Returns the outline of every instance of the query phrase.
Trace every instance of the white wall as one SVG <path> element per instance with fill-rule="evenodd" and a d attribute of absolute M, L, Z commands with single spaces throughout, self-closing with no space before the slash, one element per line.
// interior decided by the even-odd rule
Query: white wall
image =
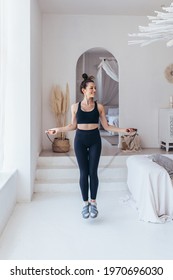
<path fill-rule="evenodd" d="M 42 135 L 43 149 L 51 149 L 51 144 L 44 134 L 44 130 L 56 125 L 55 120 L 51 112 L 49 103 L 50 97 L 50 92 L 52 85 L 58 84 L 64 88 L 68 80 L 69 84 L 72 104 L 75 100 L 76 92 L 75 84 L 76 80 L 76 64 L 78 59 L 82 53 L 91 48 L 98 47 L 104 48 L 112 54 L 118 60 L 120 80 L 119 96 L 120 104 L 120 127 L 137 127 L 142 138 L 143 147 L 158 147 L 158 109 L 169 105 L 169 96 L 172 95 L 172 85 L 168 83 L 164 77 L 164 71 L 167 65 L 172 62 L 172 49 L 168 49 L 163 42 L 156 43 L 144 48 L 137 46 L 128 46 L 128 33 L 138 32 L 138 25 L 148 25 L 147 19 L 143 17 L 113 16 L 71 16 L 65 15 L 45 14 L 43 17 L 43 98 L 42 109 L 43 131 Z M 69 133 L 69 137 L 73 138 L 73 133 Z"/>
<path fill-rule="evenodd" d="M 12 1 L 8 0 L 6 2 L 8 6 L 8 27 L 7 34 L 8 38 L 7 57 L 7 76 L 5 97 L 6 101 L 5 108 L 6 115 L 5 116 L 5 138 L 4 169 L 17 169 L 18 171 L 17 194 L 18 200 L 23 200 L 31 196 L 30 189 L 30 111 L 30 0 L 23 1 L 21 0 Z"/>
<path fill-rule="evenodd" d="M 42 37 L 42 18 L 40 9 L 37 0 L 31 0 L 31 64 L 30 68 L 31 72 L 31 125 L 31 193 L 33 193 L 33 189 L 35 177 L 35 173 L 37 162 L 38 156 L 41 150 L 41 142 L 42 122 L 41 118 L 42 116 L 41 109 L 42 97 L 41 99 L 42 93 Z"/>
<path fill-rule="evenodd" d="M 35 167 L 38 153 L 41 149 L 40 139 L 41 123 L 41 78 L 40 74 L 41 70 L 41 17 L 36 1 L 24 0 L 14 0 L 16 1 L 6 0 L 8 14 L 7 15 L 7 42 L 7 75 L 5 95 L 5 137 L 4 170 L 18 169 L 17 186 L 17 201 L 28 201 L 31 199 L 33 191 L 33 183 L 35 172 Z"/>
<path fill-rule="evenodd" d="M 9 173 L 7 172 L 1 172 L 0 170 L 0 175 L 1 179 L 0 184 L 0 226 L 0 236 L 4 229 L 11 215 L 12 214 L 16 204 L 16 193 L 17 177 L 17 173 L 14 171 Z"/>

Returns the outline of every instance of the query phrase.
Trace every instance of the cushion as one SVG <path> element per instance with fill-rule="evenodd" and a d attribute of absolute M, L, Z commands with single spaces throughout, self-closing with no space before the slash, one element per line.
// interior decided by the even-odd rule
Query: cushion
<path fill-rule="evenodd" d="M 148 157 L 150 158 L 154 161 L 152 162 L 155 162 L 164 168 L 165 168 L 168 173 L 172 179 L 173 177 L 173 160 L 167 157 L 160 154 L 154 154 Z"/>

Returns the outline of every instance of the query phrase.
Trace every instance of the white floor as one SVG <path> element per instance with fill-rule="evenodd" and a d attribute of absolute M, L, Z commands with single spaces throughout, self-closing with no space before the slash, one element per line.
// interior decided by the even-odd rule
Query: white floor
<path fill-rule="evenodd" d="M 147 223 L 138 221 L 138 216 L 137 211 L 133 208 L 125 206 L 121 203 L 121 198 L 125 196 L 127 192 L 126 190 L 112 190 L 106 191 L 100 188 L 98 194 L 98 202 L 99 216 L 95 219 L 90 218 L 86 220 L 82 219 L 81 214 L 82 205 L 80 191 L 48 193 L 40 193 L 34 194 L 33 199 L 31 203 L 21 203 L 17 204 L 14 212 L 3 233 L 0 238 L 0 259 L 3 260 L 62 260 L 88 260 L 139 259 L 173 259 L 173 223 L 157 224 Z"/>

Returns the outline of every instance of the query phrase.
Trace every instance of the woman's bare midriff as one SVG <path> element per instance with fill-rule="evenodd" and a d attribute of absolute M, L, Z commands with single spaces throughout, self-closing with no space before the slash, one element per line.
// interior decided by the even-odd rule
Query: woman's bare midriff
<path fill-rule="evenodd" d="M 98 124 L 78 124 L 77 127 L 78 129 L 83 130 L 90 130 L 98 128 Z"/>

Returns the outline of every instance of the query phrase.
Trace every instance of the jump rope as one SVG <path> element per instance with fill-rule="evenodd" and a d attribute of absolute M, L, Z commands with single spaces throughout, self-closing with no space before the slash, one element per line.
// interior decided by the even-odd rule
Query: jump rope
<path fill-rule="evenodd" d="M 119 152 L 120 154 L 119 147 L 117 151 L 115 149 L 115 151 L 111 157 L 111 158 L 107 164 L 105 165 L 104 165 L 103 169 L 101 169 L 99 173 L 103 173 L 105 169 L 111 166 L 112 162 L 113 162 L 115 157 L 118 156 Z M 70 154 L 69 152 L 65 152 L 66 155 L 75 166 L 78 167 L 77 163 L 76 162 Z M 52 144 L 53 146 L 54 144 L 54 143 L 50 137 L 47 131 L 46 134 L 49 140 Z M 133 134 L 134 138 L 137 134 L 137 129 L 133 130 L 136 132 L 134 133 Z M 130 135 L 130 131 L 127 135 L 126 133 L 125 136 Z M 63 154 L 63 150 L 59 147 L 60 151 L 61 149 Z M 131 141 L 133 141 L 133 136 L 132 139 Z M 101 156 L 102 158 L 102 155 Z"/>

